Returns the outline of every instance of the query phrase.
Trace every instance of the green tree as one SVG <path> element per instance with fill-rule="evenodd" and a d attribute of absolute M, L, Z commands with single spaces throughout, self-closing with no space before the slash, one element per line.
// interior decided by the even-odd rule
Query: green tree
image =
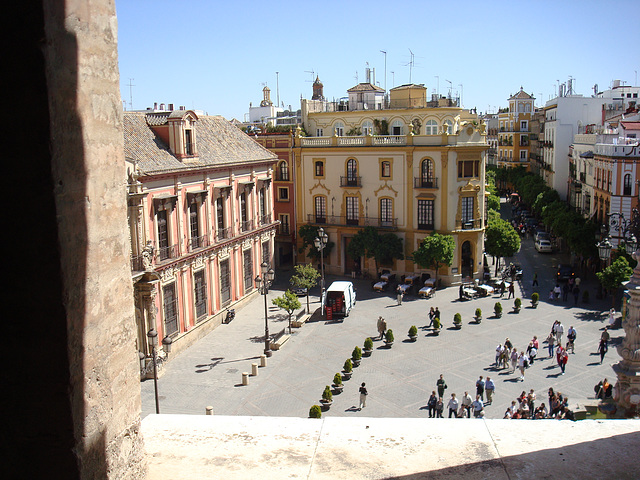
<path fill-rule="evenodd" d="M 272 301 L 273 304 L 286 311 L 288 315 L 289 333 L 291 333 L 291 318 L 295 310 L 301 307 L 301 303 L 295 294 L 288 290 L 280 297 L 274 298 Z"/>
<path fill-rule="evenodd" d="M 316 286 L 321 275 L 311 264 L 299 264 L 294 267 L 295 274 L 290 279 L 290 283 L 293 287 L 300 288 L 307 288 L 307 313 L 310 313 L 309 304 L 309 291 L 312 287 Z"/>
<path fill-rule="evenodd" d="M 424 239 L 417 250 L 413 252 L 414 262 L 423 268 L 434 268 L 437 282 L 438 269 L 442 266 L 451 266 L 455 250 L 455 243 L 452 235 L 442 235 L 435 232 Z"/>
<path fill-rule="evenodd" d="M 499 211 L 500 207 L 500 200 L 498 196 L 496 195 L 491 194 L 488 198 L 487 204 L 488 208 L 497 211 Z"/>
<path fill-rule="evenodd" d="M 393 233 L 379 234 L 376 228 L 368 226 L 358 231 L 351 240 L 347 248 L 347 253 L 354 258 L 362 257 L 374 259 L 375 263 L 376 275 L 378 272 L 379 264 L 387 264 L 392 263 L 394 259 L 404 259 L 402 239 Z"/>
<path fill-rule="evenodd" d="M 485 231 L 485 252 L 499 259 L 496 261 L 496 275 L 500 261 L 499 260 L 502 257 L 512 257 L 520 248 L 520 237 L 510 223 L 500 218 L 495 218 L 495 220 L 489 223 Z"/>
<path fill-rule="evenodd" d="M 611 292 L 612 300 L 612 306 L 614 306 L 615 298 L 615 293 L 622 283 L 628 281 L 633 273 L 633 271 L 625 257 L 620 256 L 608 267 L 601 271 L 596 273 L 598 279 L 604 288 Z"/>
<path fill-rule="evenodd" d="M 298 232 L 299 236 L 302 240 L 302 246 L 298 249 L 299 253 L 304 253 L 307 257 L 311 258 L 315 261 L 319 261 L 320 257 L 320 251 L 315 247 L 314 242 L 315 239 L 318 235 L 319 227 L 313 225 L 305 224 L 300 227 Z M 323 258 L 326 259 L 329 255 L 335 243 L 331 241 L 328 241 L 323 250 Z"/>

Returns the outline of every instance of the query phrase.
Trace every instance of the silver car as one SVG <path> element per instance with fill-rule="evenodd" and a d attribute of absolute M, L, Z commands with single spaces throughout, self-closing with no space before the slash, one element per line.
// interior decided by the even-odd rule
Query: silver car
<path fill-rule="evenodd" d="M 538 252 L 543 253 L 551 253 L 553 250 L 552 245 L 550 241 L 546 239 L 537 239 L 535 243 L 535 247 Z"/>

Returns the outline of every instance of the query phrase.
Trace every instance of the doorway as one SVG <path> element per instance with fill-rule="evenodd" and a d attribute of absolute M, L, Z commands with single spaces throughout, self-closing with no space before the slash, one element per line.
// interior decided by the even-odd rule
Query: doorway
<path fill-rule="evenodd" d="M 462 245 L 461 250 L 461 273 L 463 280 L 472 277 L 473 273 L 473 261 L 471 248 L 471 244 L 469 241 L 465 241 Z"/>

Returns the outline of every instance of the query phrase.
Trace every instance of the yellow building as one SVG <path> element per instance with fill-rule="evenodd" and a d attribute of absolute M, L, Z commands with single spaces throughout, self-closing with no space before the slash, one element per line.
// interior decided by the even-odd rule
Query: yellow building
<path fill-rule="evenodd" d="M 509 98 L 509 107 L 505 111 L 501 111 L 498 116 L 498 159 L 497 163 L 499 167 L 503 167 L 512 168 L 518 166 L 524 166 L 529 169 L 531 157 L 531 122 L 534 111 L 534 104 L 535 98 L 523 91 L 522 86 L 519 92 Z"/>
<path fill-rule="evenodd" d="M 413 263 L 411 256 L 424 238 L 434 232 L 452 235 L 457 245 L 452 266 L 442 268 L 438 275 L 447 285 L 482 273 L 483 236 L 485 223 L 485 126 L 476 115 L 459 107 L 378 109 L 365 107 L 354 109 L 351 100 L 348 104 L 319 103 L 313 100 L 302 100 L 303 121 L 306 131 L 322 135 L 301 137 L 298 129 L 294 152 L 296 163 L 296 211 L 298 227 L 307 224 L 322 226 L 336 246 L 325 264 L 326 272 L 345 275 L 353 271 L 359 259 L 348 258 L 347 246 L 352 236 L 365 226 L 374 226 L 380 230 L 393 232 L 404 240 L 405 260 L 396 260 L 394 265 L 384 267 L 400 274 L 416 272 L 434 274 L 434 270 L 422 269 Z M 415 85 L 391 90 L 389 105 L 415 104 L 408 94 L 420 104 L 426 97 L 426 87 Z M 357 91 L 369 91 L 372 105 L 378 105 L 376 95 L 384 95 L 367 84 L 361 84 Z M 362 265 L 363 272 L 375 274 L 372 262 Z M 309 259 L 299 257 L 299 263 Z"/>

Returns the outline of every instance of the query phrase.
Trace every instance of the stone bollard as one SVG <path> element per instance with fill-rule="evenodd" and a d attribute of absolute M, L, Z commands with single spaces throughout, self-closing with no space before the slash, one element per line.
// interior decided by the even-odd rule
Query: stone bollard
<path fill-rule="evenodd" d="M 213 407 L 211 406 L 207 406 L 206 409 L 206 415 L 213 415 Z"/>
<path fill-rule="evenodd" d="M 249 384 L 249 375 L 247 372 L 243 372 L 242 375 L 242 385 L 245 386 Z"/>
<path fill-rule="evenodd" d="M 256 363 L 252 363 L 252 376 L 257 376 L 258 374 L 258 364 Z"/>
<path fill-rule="evenodd" d="M 260 367 L 266 367 L 267 365 L 267 359 L 266 355 L 261 355 L 260 358 Z"/>

